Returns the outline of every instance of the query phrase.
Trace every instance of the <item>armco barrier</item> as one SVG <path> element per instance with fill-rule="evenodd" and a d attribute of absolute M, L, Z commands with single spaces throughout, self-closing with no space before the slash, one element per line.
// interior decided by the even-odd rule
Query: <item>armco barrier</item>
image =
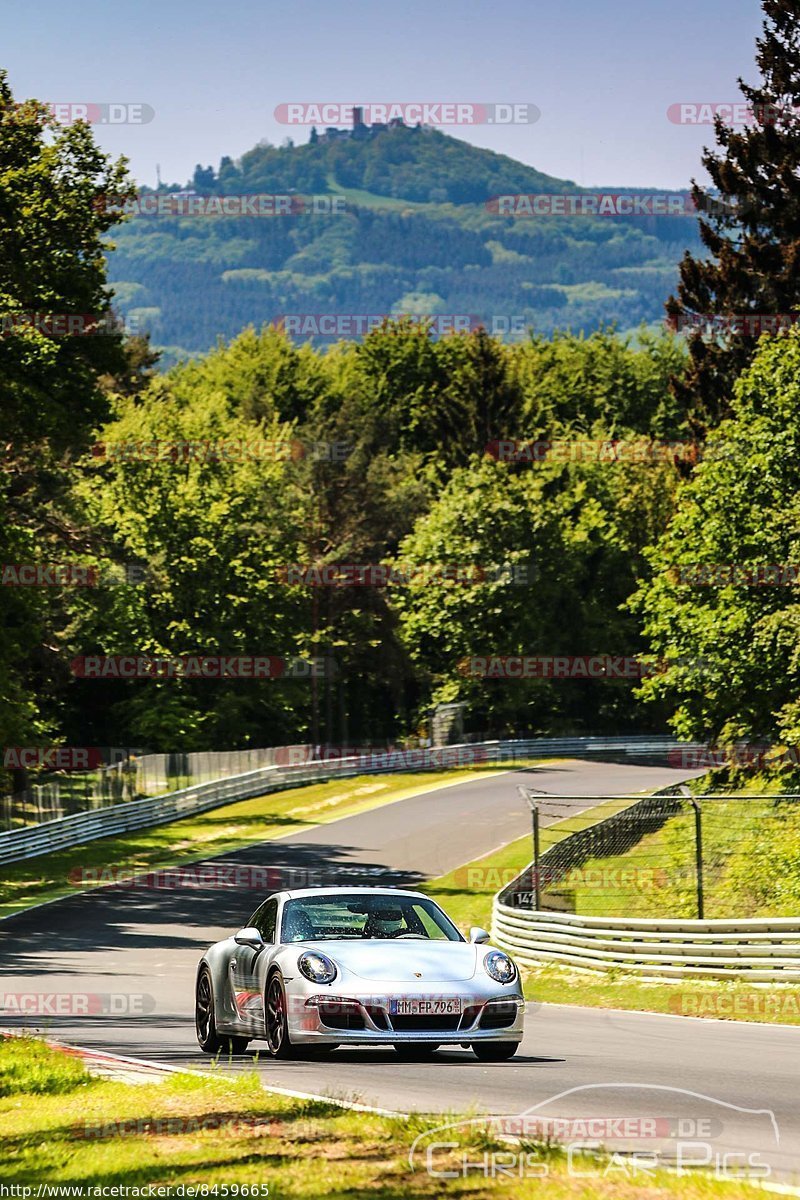
<path fill-rule="evenodd" d="M 91 811 L 241 775 L 270 766 L 300 765 L 318 757 L 339 758 L 344 756 L 340 750 L 317 747 L 323 754 L 315 754 L 315 746 L 304 744 L 229 751 L 210 751 L 152 754 L 133 752 L 97 769 L 74 772 L 46 772 L 35 778 L 23 792 L 0 796 L 0 831 L 56 820 L 82 812 Z M 541 753 L 562 754 L 583 752 L 590 756 L 594 742 L 603 747 L 603 753 L 625 755 L 631 746 L 650 745 L 658 756 L 675 745 L 670 739 L 651 735 L 630 736 L 621 738 L 585 738 L 535 739 Z M 350 750 L 350 754 L 380 754 L 390 752 L 392 745 L 380 745 L 364 750 Z M 498 745 L 497 741 L 479 735 L 466 739 L 473 745 Z M 522 746 L 533 744 L 530 739 L 516 738 L 514 742 Z M 512 745 L 510 738 L 503 744 Z"/>
<path fill-rule="evenodd" d="M 596 918 L 512 908 L 496 898 L 493 915 L 493 941 L 507 949 L 520 964 L 531 967 L 552 961 L 595 971 L 623 970 L 645 978 L 675 979 L 686 978 L 727 979 L 744 977 L 753 982 L 800 982 L 800 917 L 730 920 L 661 920 L 618 918 Z"/>
<path fill-rule="evenodd" d="M 221 780 L 216 780 L 159 796 L 138 799 L 0 833 L 0 863 L 18 861 L 101 838 L 167 822 L 225 804 L 296 786 L 357 775 L 433 770 L 479 762 L 507 763 L 531 757 L 616 757 L 637 759 L 662 757 L 679 745 L 673 738 L 647 735 L 632 737 L 601 737 L 555 738 L 484 742 L 415 751 L 385 751 L 344 759 L 265 767 Z"/>
<path fill-rule="evenodd" d="M 272 766 L 155 797 L 135 800 L 105 808 L 77 814 L 0 834 L 0 863 L 16 861 L 136 829 L 162 824 L 229 803 L 297 786 L 364 773 L 381 773 L 397 769 L 377 762 L 371 771 L 363 769 L 355 758 L 332 763 L 312 763 L 293 766 Z"/>

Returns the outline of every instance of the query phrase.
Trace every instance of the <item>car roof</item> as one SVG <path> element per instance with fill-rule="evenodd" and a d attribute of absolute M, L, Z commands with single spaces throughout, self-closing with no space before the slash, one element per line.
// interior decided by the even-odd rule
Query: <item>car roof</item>
<path fill-rule="evenodd" d="M 308 888 L 288 890 L 278 893 L 284 900 L 307 898 L 327 895 L 331 896 L 342 895 L 390 895 L 408 897 L 419 899 L 428 899 L 418 891 L 377 886 L 338 886 L 336 887 L 328 887 Z"/>

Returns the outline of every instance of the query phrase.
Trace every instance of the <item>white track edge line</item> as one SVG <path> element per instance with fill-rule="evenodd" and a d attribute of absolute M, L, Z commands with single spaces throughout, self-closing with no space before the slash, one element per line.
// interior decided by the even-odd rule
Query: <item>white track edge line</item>
<path fill-rule="evenodd" d="M 99 1051 L 51 1038 L 42 1038 L 50 1045 L 77 1052 L 81 1056 L 96 1060 L 150 1068 L 168 1074 L 192 1074 L 215 1080 L 225 1078 L 220 1073 L 187 1066 L 181 1067 L 141 1058 L 117 1054 L 106 1051 Z M 408 1120 L 411 1114 L 369 1105 L 336 1097 L 306 1092 L 265 1083 L 260 1079 L 263 1090 L 293 1098 L 332 1104 L 341 1108 Z M 0 1034 L 11 1036 L 27 1036 L 19 1031 L 2 1028 Z"/>

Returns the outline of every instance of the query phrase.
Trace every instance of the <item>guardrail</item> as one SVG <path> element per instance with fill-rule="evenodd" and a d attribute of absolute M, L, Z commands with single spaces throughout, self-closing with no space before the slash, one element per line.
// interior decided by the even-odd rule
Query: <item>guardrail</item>
<path fill-rule="evenodd" d="M 0 830 L 9 830 L 31 824 L 40 824 L 79 813 L 118 805 L 137 799 L 166 794 L 271 766 L 297 766 L 322 758 L 326 761 L 356 755 L 387 754 L 396 748 L 386 743 L 344 750 L 299 744 L 243 750 L 145 754 L 134 752 L 108 765 L 82 771 L 46 773 L 22 792 L 0 796 Z M 676 746 L 673 740 L 656 735 L 632 735 L 618 738 L 508 738 L 502 745 L 536 745 L 540 753 L 593 753 L 592 744 L 602 745 L 608 754 L 622 746 L 649 745 L 656 755 Z M 480 734 L 464 739 L 474 745 L 497 745 L 498 741 Z M 405 753 L 420 747 L 416 738 L 399 748 Z"/>
<path fill-rule="evenodd" d="M 754 982 L 800 982 L 800 917 L 759 919 L 693 921 L 599 918 L 511 908 L 496 898 L 493 913 L 493 939 L 525 966 L 539 966 L 549 961 L 597 971 L 623 970 L 645 978 L 671 979 L 690 978 L 725 979 L 746 977 Z"/>
<path fill-rule="evenodd" d="M 640 760 L 661 757 L 679 745 L 673 738 L 646 735 L 627 737 L 597 737 L 529 739 L 516 741 L 497 741 L 413 750 L 384 751 L 329 761 L 320 760 L 294 765 L 274 765 L 153 797 L 133 800 L 0 833 L 0 864 L 17 861 L 113 835 L 168 822 L 232 802 L 306 784 L 358 775 L 423 771 L 488 762 L 510 763 L 522 759 L 546 757 L 617 757 Z"/>
<path fill-rule="evenodd" d="M 532 862 L 494 897 L 492 921 L 492 938 L 524 966 L 532 967 L 553 962 L 589 970 L 605 972 L 622 970 L 644 979 L 728 979 L 745 977 L 752 982 L 800 982 L 800 916 L 764 918 L 672 919 L 591 916 L 520 906 L 523 899 L 534 895 L 534 866 Z M 680 806 L 675 788 L 668 788 L 650 797 L 637 800 L 619 812 L 550 846 L 538 858 L 538 878 L 560 880 L 568 869 L 606 851 L 612 844 L 616 848 L 660 826 Z M 556 803 L 563 798 L 549 795 L 546 800 Z"/>

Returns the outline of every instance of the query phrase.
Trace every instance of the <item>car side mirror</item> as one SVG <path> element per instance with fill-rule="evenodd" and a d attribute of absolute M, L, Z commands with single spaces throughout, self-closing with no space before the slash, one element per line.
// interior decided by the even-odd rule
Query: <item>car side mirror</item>
<path fill-rule="evenodd" d="M 243 927 L 234 936 L 235 944 L 249 946 L 256 950 L 262 949 L 266 944 L 261 934 L 257 928 L 253 927 Z"/>
<path fill-rule="evenodd" d="M 490 933 L 480 927 L 471 927 L 469 934 L 469 942 L 477 944 L 483 944 L 490 941 Z"/>

